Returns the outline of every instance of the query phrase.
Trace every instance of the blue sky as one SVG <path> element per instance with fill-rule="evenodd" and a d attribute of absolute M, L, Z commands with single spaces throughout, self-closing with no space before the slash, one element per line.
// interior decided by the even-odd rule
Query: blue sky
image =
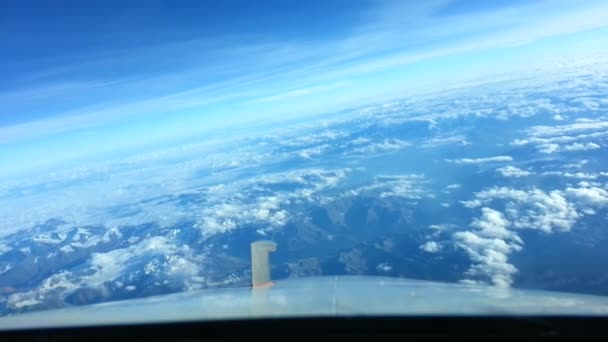
<path fill-rule="evenodd" d="M 119 151 L 125 152 L 186 137 L 205 138 L 247 133 L 274 121 L 315 115 L 376 102 L 451 83 L 528 69 L 566 59 L 605 53 L 608 4 L 604 1 L 430 1 L 417 3 L 401 1 L 98 1 L 11 1 L 4 3 L 0 16 L 0 146 L 0 176 L 17 176 L 25 171 L 42 171 L 84 157 L 103 159 Z"/>

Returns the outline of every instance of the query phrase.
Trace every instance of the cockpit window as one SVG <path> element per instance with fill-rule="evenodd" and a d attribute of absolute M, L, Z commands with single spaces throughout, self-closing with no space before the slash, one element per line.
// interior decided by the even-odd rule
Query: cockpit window
<path fill-rule="evenodd" d="M 526 314 L 608 314 L 608 33 L 608 3 L 604 1 L 230 1 L 131 2 L 109 1 L 7 1 L 0 13 L 0 326 L 56 325 L 97 315 L 97 322 L 195 319 L 307 315 Z M 263 249 L 256 260 L 251 243 Z M 66 309 L 64 318 L 48 310 Z"/>

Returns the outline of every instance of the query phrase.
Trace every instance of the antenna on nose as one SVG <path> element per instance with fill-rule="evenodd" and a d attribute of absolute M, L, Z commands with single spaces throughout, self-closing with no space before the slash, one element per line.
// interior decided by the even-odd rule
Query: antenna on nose
<path fill-rule="evenodd" d="M 275 242 L 268 240 L 262 240 L 251 243 L 251 254 L 252 276 L 252 287 L 270 285 L 272 284 L 270 272 L 269 253 L 277 250 L 277 245 Z"/>

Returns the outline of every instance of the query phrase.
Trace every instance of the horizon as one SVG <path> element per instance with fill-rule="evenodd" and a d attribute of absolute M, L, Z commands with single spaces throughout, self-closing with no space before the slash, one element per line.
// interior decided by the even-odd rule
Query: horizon
<path fill-rule="evenodd" d="M 350 2 L 346 9 L 340 1 L 298 3 L 267 1 L 254 4 L 243 1 L 221 2 L 147 2 L 144 8 L 135 3 L 83 3 L 66 1 L 64 6 L 42 1 L 31 11 L 25 3 L 9 3 L 3 12 L 0 27 L 5 33 L 4 46 L 7 52 L 0 57 L 0 69 L 5 77 L 0 83 L 0 162 L 3 166 L 0 177 L 12 178 L 92 161 L 103 162 L 115 156 L 196 139 L 203 141 L 213 136 L 236 137 L 256 126 L 254 134 L 267 126 L 389 101 L 472 81 L 531 74 L 542 68 L 560 68 L 579 61 L 580 56 L 602 55 L 607 19 L 601 16 L 608 7 L 605 2 L 540 1 L 526 2 L 434 1 L 422 5 L 403 2 Z"/>

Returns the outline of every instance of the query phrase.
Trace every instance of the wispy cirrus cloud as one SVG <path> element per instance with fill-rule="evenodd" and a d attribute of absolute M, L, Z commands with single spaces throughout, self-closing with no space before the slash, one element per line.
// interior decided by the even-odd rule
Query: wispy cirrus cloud
<path fill-rule="evenodd" d="M 445 160 L 451 163 L 462 165 L 471 165 L 489 163 L 493 163 L 510 162 L 514 159 L 510 156 L 492 156 L 494 157 L 472 158 L 449 159 Z"/>
<path fill-rule="evenodd" d="M 453 54 L 522 44 L 521 37 L 528 41 L 604 26 L 608 23 L 600 14 L 605 3 L 595 2 L 580 7 L 568 2 L 559 3 L 542 1 L 503 8 L 497 7 L 478 12 L 449 14 L 442 12 L 446 5 L 442 0 L 423 5 L 391 3 L 381 4 L 342 34 L 314 41 L 301 37 L 287 41 L 270 41 L 256 42 L 255 36 L 237 37 L 224 37 L 213 40 L 193 40 L 126 50 L 108 51 L 102 60 L 86 62 L 75 67 L 57 66 L 54 71 L 44 70 L 35 71 L 45 77 L 30 77 L 31 83 L 0 96 L 9 100 L 3 102 L 1 110 L 23 117 L 17 123 L 0 126 L 2 144 L 98 126 L 143 117 L 152 121 L 162 114 L 198 110 L 196 121 L 205 122 L 202 112 L 215 111 L 208 105 L 228 102 L 239 105 L 232 112 L 235 117 L 253 111 L 262 116 L 269 108 L 260 105 L 281 102 L 281 112 L 293 112 L 295 108 L 298 115 L 347 103 L 346 93 L 363 94 L 369 90 L 359 79 L 386 70 L 400 70 L 410 64 Z M 161 58 L 165 61 L 160 68 L 144 72 L 133 68 L 117 83 L 113 80 L 101 79 L 73 89 L 62 88 L 58 82 L 71 82 L 76 85 L 82 76 L 99 78 L 94 69 L 110 70 L 131 65 L 153 65 Z M 55 109 L 34 117 L 21 114 L 23 98 L 35 98 L 37 94 L 45 98 L 52 97 L 57 101 L 68 98 L 72 99 L 68 110 Z M 340 96 L 323 97 L 324 105 L 312 107 L 308 99 L 318 94 L 333 94 L 337 92 Z M 39 111 L 50 102 L 37 101 L 31 111 Z M 105 89 L 101 92 L 87 89 L 96 84 Z M 251 109 L 245 104 L 254 102 L 262 107 Z M 437 42 L 421 49 L 420 43 Z M 394 13 L 409 13 L 405 18 Z M 242 55 L 247 55 L 247 62 L 243 64 Z M 403 31 L 410 32 L 404 39 Z M 552 25 L 559 20 L 561 26 Z M 172 62 L 180 67 L 170 67 Z M 351 96 L 351 102 L 358 102 Z M 286 102 L 299 100 L 292 104 Z"/>

